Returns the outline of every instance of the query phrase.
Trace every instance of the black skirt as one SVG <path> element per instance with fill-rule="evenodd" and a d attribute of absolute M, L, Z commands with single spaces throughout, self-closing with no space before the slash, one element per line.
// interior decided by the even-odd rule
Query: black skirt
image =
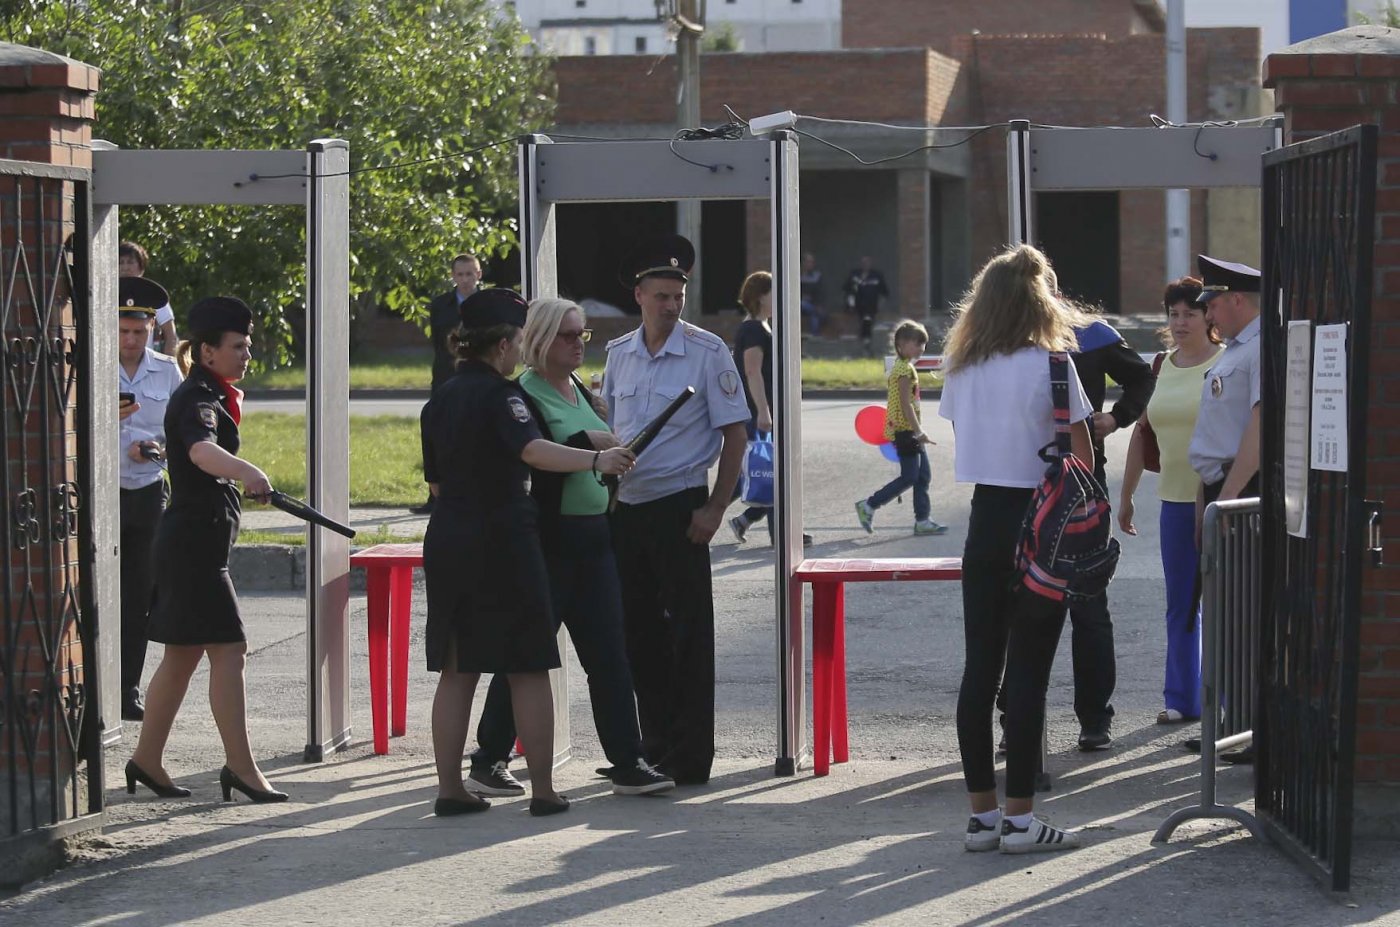
<path fill-rule="evenodd" d="M 424 538 L 424 570 L 428 605 L 426 653 L 428 670 L 488 673 L 518 673 L 550 670 L 561 666 L 549 594 L 549 579 L 538 535 L 536 505 L 528 496 L 481 511 L 449 498 L 438 499 Z"/>
<path fill-rule="evenodd" d="M 156 590 L 147 633 L 149 640 L 174 645 L 201 645 L 245 642 L 246 636 L 239 612 L 237 598 L 228 570 L 229 554 L 239 531 L 239 514 L 221 505 L 206 507 L 171 508 L 163 517 L 157 532 L 154 547 Z"/>

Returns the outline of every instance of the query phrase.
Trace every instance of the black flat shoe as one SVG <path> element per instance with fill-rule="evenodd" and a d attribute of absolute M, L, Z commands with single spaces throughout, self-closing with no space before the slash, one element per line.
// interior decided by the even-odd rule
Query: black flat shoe
<path fill-rule="evenodd" d="M 453 798 L 440 798 L 435 801 L 434 808 L 434 814 L 440 817 L 453 816 L 483 812 L 491 808 L 491 803 L 484 799 L 474 797 L 468 800 Z"/>
<path fill-rule="evenodd" d="M 220 772 L 220 784 L 224 802 L 233 801 L 231 793 L 235 790 L 241 792 L 254 803 L 274 803 L 287 801 L 289 797 L 287 793 L 274 790 L 264 791 L 250 786 L 245 783 L 225 765 Z"/>
<path fill-rule="evenodd" d="M 179 798 L 191 796 L 189 789 L 173 785 L 165 786 L 156 781 L 132 761 L 128 759 L 125 768 L 126 787 L 128 794 L 135 794 L 135 784 L 138 782 L 144 785 L 159 797 L 164 798 Z"/>
<path fill-rule="evenodd" d="M 560 795 L 558 802 L 537 798 L 532 798 L 529 807 L 529 814 L 537 817 L 557 814 L 569 811 L 570 803 L 566 796 Z"/>

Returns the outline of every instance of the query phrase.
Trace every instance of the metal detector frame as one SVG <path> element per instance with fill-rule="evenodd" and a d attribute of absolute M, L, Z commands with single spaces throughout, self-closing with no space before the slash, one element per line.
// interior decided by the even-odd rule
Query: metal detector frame
<path fill-rule="evenodd" d="M 555 206 L 563 203 L 613 201 L 659 201 L 721 199 L 769 199 L 771 208 L 774 348 L 775 550 L 776 649 L 778 682 L 776 775 L 793 775 L 804 756 L 805 643 L 802 588 L 793 576 L 801 558 L 802 481 L 799 450 L 801 441 L 801 324 L 799 302 L 800 241 L 797 138 L 792 132 L 778 132 L 766 139 L 677 142 L 656 141 L 556 142 L 544 135 L 524 136 L 519 144 L 521 260 L 523 293 L 528 300 L 558 295 Z"/>
<path fill-rule="evenodd" d="M 1035 192 L 1100 190 L 1259 187 L 1263 176 L 1263 154 L 1283 146 L 1281 116 L 1257 126 L 1217 125 L 1145 127 L 1037 127 L 1028 120 L 1012 120 L 1007 136 L 1008 220 L 1008 243 L 1034 243 L 1034 196 Z M 1045 761 L 1048 753 L 1048 726 L 1043 724 L 1040 763 L 1035 785 L 1037 791 L 1048 791 L 1052 784 Z"/>
<path fill-rule="evenodd" d="M 295 205 L 306 209 L 307 339 L 308 350 L 306 396 L 308 502 L 337 521 L 348 522 L 349 280 L 349 145 L 341 139 L 316 139 L 303 151 L 121 150 L 101 141 L 93 145 L 93 306 L 116 305 L 116 271 L 120 205 Z M 306 573 L 307 637 L 307 738 L 304 761 L 321 762 L 327 749 L 344 749 L 350 740 L 348 607 L 349 589 L 349 541 L 337 534 L 308 525 Z M 115 517 L 102 520 L 104 537 L 97 538 L 99 561 L 110 581 L 98 583 L 104 614 L 119 615 L 118 525 Z M 95 389 L 106 392 L 106 407 L 116 408 L 116 325 L 93 331 Z M 120 705 L 116 672 L 104 672 L 103 705 Z M 120 736 L 120 721 L 105 718 L 107 743 Z M 103 650 L 103 663 L 110 668 L 116 656 Z M 116 437 L 111 434 L 112 459 L 116 459 Z M 114 490 L 107 511 L 117 511 Z M 116 640 L 117 635 L 103 635 L 104 642 Z"/>

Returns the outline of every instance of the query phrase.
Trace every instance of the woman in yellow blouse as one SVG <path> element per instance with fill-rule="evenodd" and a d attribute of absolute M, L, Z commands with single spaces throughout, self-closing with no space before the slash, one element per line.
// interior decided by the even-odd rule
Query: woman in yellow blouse
<path fill-rule="evenodd" d="M 1195 543 L 1195 502 L 1200 479 L 1188 463 L 1187 452 L 1199 409 L 1202 379 L 1222 349 L 1218 335 L 1206 320 L 1204 308 L 1194 301 L 1201 291 L 1201 281 L 1185 276 L 1167 286 L 1163 298 L 1174 346 L 1161 364 L 1154 393 L 1141 421 L 1155 432 L 1160 454 L 1160 543 L 1167 598 L 1166 622 L 1167 640 L 1163 710 L 1158 714 L 1157 723 L 1174 723 L 1198 719 L 1201 711 L 1200 648 L 1200 605 L 1195 586 L 1199 555 Z M 1126 535 L 1135 535 L 1133 496 L 1143 471 L 1142 428 L 1134 429 L 1127 456 L 1118 512 L 1120 526 Z"/>

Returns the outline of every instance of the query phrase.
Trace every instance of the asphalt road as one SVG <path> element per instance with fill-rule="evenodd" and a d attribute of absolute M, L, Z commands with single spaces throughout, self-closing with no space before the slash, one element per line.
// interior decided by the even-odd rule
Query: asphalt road
<path fill-rule="evenodd" d="M 823 924 L 998 925 L 1322 925 L 1395 924 L 1400 906 L 1400 859 L 1395 844 L 1360 843 L 1354 892 L 1344 900 L 1327 896 L 1276 849 L 1227 825 L 1190 823 L 1169 846 L 1152 846 L 1151 834 L 1170 810 L 1196 801 L 1198 762 L 1179 748 L 1187 729 L 1157 727 L 1164 647 L 1153 477 L 1139 490 L 1140 537 L 1128 539 L 1110 598 L 1117 633 L 1118 679 L 1114 747 L 1100 754 L 1076 752 L 1068 631 L 1061 642 L 1048 697 L 1050 765 L 1056 785 L 1037 805 L 1057 823 L 1087 827 L 1085 850 L 1030 859 L 961 851 L 966 811 L 953 719 L 963 654 L 960 596 L 957 584 L 887 584 L 850 587 L 846 608 L 852 761 L 823 778 L 774 779 L 776 700 L 772 552 L 761 527 L 740 547 L 723 530 L 712 546 L 716 616 L 717 777 L 708 785 L 653 799 L 614 798 L 590 773 L 601 759 L 582 671 L 569 656 L 572 759 L 555 776 L 577 803 L 568 815 L 540 820 L 524 816 L 521 801 L 497 801 L 489 815 L 435 820 L 429 711 L 436 679 L 421 666 L 424 591 L 417 581 L 411 623 L 407 729 L 384 758 L 370 755 L 364 596 L 352 595 L 349 620 L 352 739 L 349 748 L 318 765 L 304 765 L 306 645 L 304 597 L 299 593 L 242 595 L 248 638 L 249 727 L 254 750 L 273 782 L 293 793 L 287 805 L 221 804 L 214 785 L 223 752 L 208 713 L 205 672 L 197 673 L 166 753 L 167 770 L 196 794 L 171 803 L 120 792 L 119 771 L 130 753 L 134 731 L 109 751 L 107 833 L 78 844 L 70 870 L 0 905 L 0 922 L 88 925 L 381 924 Z M 895 466 L 854 436 L 852 420 L 864 402 L 811 401 L 803 412 L 804 527 L 817 537 L 813 555 L 958 555 L 963 543 L 971 489 L 951 482 L 952 436 L 929 402 L 934 518 L 953 526 L 945 537 L 914 538 L 909 500 L 882 509 L 869 537 L 856 525 L 852 504 L 892 476 Z M 1252 786 L 1249 770 L 1229 767 L 1218 774 L 1221 800 L 1248 805 Z M 355 403 L 355 414 L 414 414 L 403 403 Z M 1110 482 L 1115 488 L 1126 435 L 1110 438 Z"/>

